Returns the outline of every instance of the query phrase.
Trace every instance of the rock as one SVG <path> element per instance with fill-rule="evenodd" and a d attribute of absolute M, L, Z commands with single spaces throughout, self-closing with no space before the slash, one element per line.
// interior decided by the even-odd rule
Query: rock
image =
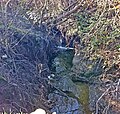
<path fill-rule="evenodd" d="M 56 85 L 56 87 L 65 92 L 66 93 L 68 93 L 68 96 L 71 95 L 77 98 L 79 98 L 80 93 L 80 89 L 75 85 L 77 84 L 74 84 L 72 80 L 68 77 L 67 76 L 63 76 Z"/>
<path fill-rule="evenodd" d="M 33 112 L 29 114 L 46 114 L 45 110 L 42 109 L 38 109 Z"/>
<path fill-rule="evenodd" d="M 103 67 L 102 69 L 103 63 L 103 59 L 102 58 L 98 58 L 95 60 L 90 60 L 89 58 L 85 58 L 84 55 L 85 53 L 80 52 L 80 54 L 78 55 L 74 55 L 72 62 L 73 64 L 72 71 L 78 75 L 82 76 L 80 75 L 87 77 L 96 76 L 100 75 L 103 71 Z"/>
<path fill-rule="evenodd" d="M 38 108 L 40 109 L 37 109 L 33 112 L 29 114 L 48 114 L 44 109 Z M 51 113 L 54 114 L 56 114 L 56 112 Z"/>
<path fill-rule="evenodd" d="M 74 51 L 72 49 L 64 50 L 61 49 L 59 54 L 58 55 L 54 60 L 54 64 L 56 71 L 54 71 L 58 74 L 63 72 L 68 71 L 71 69 L 72 65 L 72 60 L 74 55 Z"/>
<path fill-rule="evenodd" d="M 56 101 L 52 109 L 52 113 L 54 111 L 58 114 L 74 114 L 72 113 L 77 114 L 82 114 L 83 110 L 82 107 L 75 98 L 69 97 L 68 98 L 62 95 L 58 94 L 56 93 L 58 92 L 54 93 L 56 92 L 49 94 L 49 99 L 53 100 L 54 99 Z"/>

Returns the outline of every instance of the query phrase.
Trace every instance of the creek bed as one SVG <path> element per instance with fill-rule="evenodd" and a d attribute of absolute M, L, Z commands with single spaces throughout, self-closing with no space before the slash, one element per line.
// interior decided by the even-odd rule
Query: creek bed
<path fill-rule="evenodd" d="M 55 103 L 52 109 L 52 111 L 58 112 L 56 113 L 58 114 L 93 114 L 91 113 L 95 111 L 94 107 L 95 108 L 96 88 L 95 89 L 94 85 L 90 85 L 89 83 L 77 81 L 76 82 L 72 80 L 73 76 L 72 78 L 73 71 L 70 69 L 73 67 L 72 62 L 73 56 L 74 58 L 74 53 L 68 51 L 62 52 L 54 59 L 54 64 L 55 72 L 54 70 L 55 76 L 53 80 L 55 80 L 51 82 L 53 86 L 55 89 L 49 95 L 49 99 L 53 101 L 55 101 Z"/>

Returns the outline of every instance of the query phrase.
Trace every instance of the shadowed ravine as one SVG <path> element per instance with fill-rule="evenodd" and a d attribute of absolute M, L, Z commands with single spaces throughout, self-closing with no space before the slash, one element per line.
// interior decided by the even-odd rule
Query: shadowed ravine
<path fill-rule="evenodd" d="M 57 90 L 56 89 L 52 92 L 54 93 L 50 93 L 49 98 L 52 99 L 57 99 L 55 105 L 52 110 L 57 112 L 59 114 L 92 114 L 92 112 L 89 105 L 90 103 L 89 89 L 89 84 L 81 81 L 76 81 L 76 82 L 71 79 L 73 79 L 72 74 L 71 68 L 73 67 L 72 61 L 74 54 L 74 52 L 67 50 L 62 52 L 55 58 L 53 64 L 54 62 L 54 66 L 55 70 L 54 73 L 56 73 L 56 76 L 54 78 L 54 82 L 52 82 L 52 83 Z"/>

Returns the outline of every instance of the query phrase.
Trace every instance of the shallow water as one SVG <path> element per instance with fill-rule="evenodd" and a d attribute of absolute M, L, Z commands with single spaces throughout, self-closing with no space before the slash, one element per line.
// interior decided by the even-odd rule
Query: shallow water
<path fill-rule="evenodd" d="M 79 82 L 75 83 L 77 84 L 78 88 L 80 88 L 81 93 L 78 99 L 78 101 L 82 106 L 85 113 L 86 114 L 92 114 L 92 110 L 91 112 L 90 107 L 89 105 L 90 99 L 89 100 L 90 97 L 89 96 L 90 92 L 89 94 L 89 89 L 90 89 L 88 84 L 83 83 Z"/>

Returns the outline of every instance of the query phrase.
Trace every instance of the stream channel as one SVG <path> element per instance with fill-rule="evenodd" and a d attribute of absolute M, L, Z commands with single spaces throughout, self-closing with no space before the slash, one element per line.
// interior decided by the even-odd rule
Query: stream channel
<path fill-rule="evenodd" d="M 49 99 L 55 102 L 54 107 L 53 105 L 52 111 L 58 112 L 56 113 L 58 114 L 92 114 L 94 111 L 96 95 L 96 87 L 95 89 L 94 85 L 89 84 L 86 80 L 85 82 L 86 79 L 84 79 L 81 81 L 74 80 L 74 73 L 71 69 L 74 67 L 72 63 L 73 58 L 74 56 L 74 52 L 69 50 L 67 50 L 62 52 L 54 59 L 52 67 L 53 68 L 52 70 L 53 72 L 51 80 L 50 78 L 50 83 L 52 84 L 54 88 L 49 95 Z"/>

